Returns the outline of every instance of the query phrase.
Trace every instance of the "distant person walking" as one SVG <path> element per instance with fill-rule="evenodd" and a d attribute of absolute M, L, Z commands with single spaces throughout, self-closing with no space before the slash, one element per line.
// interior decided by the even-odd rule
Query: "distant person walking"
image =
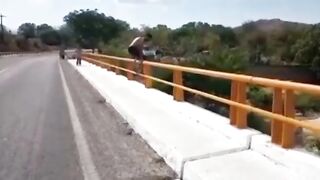
<path fill-rule="evenodd" d="M 65 59 L 65 47 L 62 45 L 61 44 L 59 51 L 60 60 L 61 59 Z"/>
<path fill-rule="evenodd" d="M 136 73 L 138 74 L 142 73 L 143 67 L 143 50 L 145 45 L 151 41 L 152 37 L 153 36 L 149 33 L 148 33 L 143 36 L 136 37 L 131 43 L 129 46 L 128 51 L 130 55 L 131 55 L 134 60 L 134 68 Z M 139 61 L 138 68 L 137 67 L 137 61 Z"/>
<path fill-rule="evenodd" d="M 81 60 L 82 50 L 80 47 L 76 49 L 76 60 L 77 58 L 76 65 L 82 66 L 81 65 Z"/>

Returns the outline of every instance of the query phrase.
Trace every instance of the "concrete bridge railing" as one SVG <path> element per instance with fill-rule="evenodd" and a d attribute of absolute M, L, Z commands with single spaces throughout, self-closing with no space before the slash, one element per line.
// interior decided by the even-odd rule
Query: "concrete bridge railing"
<path fill-rule="evenodd" d="M 144 62 L 144 73 L 138 74 L 143 81 L 139 83 L 133 80 L 134 74 L 132 60 L 108 56 L 92 54 L 84 54 L 82 66 L 77 65 L 75 60 L 68 60 L 70 64 L 95 88 L 100 95 L 104 97 L 107 103 L 114 108 L 132 130 L 142 138 L 176 173 L 182 180 L 235 179 L 251 180 L 260 179 L 267 180 L 271 179 L 278 180 L 288 179 L 305 180 L 318 179 L 318 173 L 320 169 L 320 158 L 308 153 L 299 146 L 290 149 L 286 149 L 271 142 L 271 136 L 262 134 L 258 131 L 249 128 L 238 128 L 238 123 L 232 123 L 231 119 L 227 118 L 184 101 L 184 93 L 188 91 L 198 94 L 204 93 L 205 98 L 212 95 L 185 87 L 182 76 L 175 74 L 172 81 L 166 81 L 152 76 L 154 68 L 151 62 Z M 153 88 L 155 80 L 173 86 L 173 96 Z M 216 98 L 222 101 L 233 101 L 236 105 L 229 103 L 238 109 L 235 115 L 239 116 L 239 109 L 248 113 L 247 109 L 236 106 L 237 104 L 250 105 L 232 98 L 224 100 L 221 96 Z M 177 70 L 173 68 L 186 68 L 168 65 L 173 72 Z M 177 69 L 183 74 L 187 71 Z M 273 120 L 284 124 L 288 122 Z M 160 67 L 167 64 L 155 64 Z M 285 91 L 280 94 L 285 98 Z M 283 105 L 286 99 L 282 98 Z M 283 113 L 278 115 L 286 117 Z M 302 126 L 292 125 L 296 128 Z M 275 113 L 271 109 L 269 113 Z M 238 87 L 233 93 L 238 91 Z"/>
<path fill-rule="evenodd" d="M 250 111 L 267 118 L 271 120 L 271 132 L 272 142 L 280 145 L 285 148 L 293 148 L 295 145 L 295 133 L 298 128 L 304 128 L 316 133 L 320 133 L 320 125 L 311 122 L 301 121 L 295 118 L 295 102 L 294 97 L 296 91 L 312 94 L 320 97 L 320 86 L 271 79 L 254 77 L 245 75 L 220 72 L 196 68 L 186 67 L 145 61 L 143 64 L 143 74 L 139 74 L 139 76 L 143 77 L 145 86 L 148 88 L 152 87 L 153 82 L 159 82 L 173 87 L 173 95 L 175 100 L 180 101 L 184 101 L 184 92 L 186 91 L 229 105 L 230 107 L 230 123 L 235 126 L 241 129 L 247 128 L 247 115 Z M 230 99 L 227 99 L 194 89 L 187 87 L 183 85 L 183 73 L 190 73 L 228 80 L 232 82 Z M 84 59 L 92 63 L 114 71 L 119 75 L 121 70 L 127 73 L 127 78 L 131 80 L 136 73 L 133 71 L 134 63 L 132 59 L 96 54 L 87 53 L 83 55 Z M 267 111 L 247 104 L 247 89 L 249 84 L 259 85 L 273 89 L 273 103 L 272 112 Z M 155 67 L 173 71 L 173 78 L 172 82 L 166 81 L 152 76 L 152 68 Z"/>

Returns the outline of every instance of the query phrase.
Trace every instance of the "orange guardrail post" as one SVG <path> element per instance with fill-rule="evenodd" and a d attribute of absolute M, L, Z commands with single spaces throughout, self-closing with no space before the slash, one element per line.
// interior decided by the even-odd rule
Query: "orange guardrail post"
<path fill-rule="evenodd" d="M 237 108 L 236 113 L 236 126 L 239 128 L 247 128 L 247 111 L 243 109 Z M 237 86 L 237 102 L 244 104 L 246 104 L 247 98 L 247 84 L 242 82 L 239 82 Z"/>
<path fill-rule="evenodd" d="M 280 145 L 282 142 L 282 137 L 283 123 L 274 119 L 273 119 L 271 123 L 271 132 L 272 142 Z M 282 89 L 278 88 L 274 88 L 273 95 L 273 99 L 272 112 L 278 114 L 283 114 L 283 106 Z"/>
<path fill-rule="evenodd" d="M 283 123 L 282 140 L 282 147 L 285 148 L 293 148 L 295 144 L 295 129 L 296 129 L 294 125 L 286 123 Z M 294 94 L 293 90 L 287 90 L 285 91 L 284 106 L 284 115 L 288 117 L 294 118 L 295 116 L 295 109 Z"/>
<path fill-rule="evenodd" d="M 177 84 L 178 85 L 183 85 L 183 76 L 182 71 L 178 70 L 174 70 L 173 73 L 173 83 Z M 184 101 L 184 93 L 183 89 L 176 87 L 174 87 L 173 90 L 174 99 L 178 101 Z"/>
<path fill-rule="evenodd" d="M 107 62 L 112 65 L 114 65 L 114 60 L 110 59 L 107 59 Z M 110 67 L 109 70 L 113 72 L 115 72 L 115 68 L 114 67 Z"/>
<path fill-rule="evenodd" d="M 147 64 L 143 64 L 143 72 L 145 75 L 152 76 L 152 70 L 151 66 Z M 151 88 L 152 86 L 152 80 L 148 78 L 144 78 L 144 83 L 146 87 L 147 88 Z"/>
<path fill-rule="evenodd" d="M 95 62 L 93 63 L 103 68 L 108 69 L 108 66 L 104 65 L 106 64 L 100 63 Z M 102 61 L 104 60 L 101 58 L 97 58 L 97 60 Z"/>
<path fill-rule="evenodd" d="M 115 67 L 115 72 L 117 75 L 121 74 L 120 69 L 116 68 Z M 115 61 L 114 64 L 115 66 L 120 67 L 120 65 L 119 61 Z"/>
<path fill-rule="evenodd" d="M 134 68 L 133 62 L 127 62 L 127 69 L 131 71 L 133 71 L 133 66 Z M 134 77 L 133 73 L 129 72 L 127 72 L 127 76 L 128 80 L 133 80 L 134 78 Z"/>
<path fill-rule="evenodd" d="M 113 65 L 113 61 L 110 59 L 106 59 L 106 62 L 109 64 Z M 113 71 L 114 68 L 110 66 L 108 69 L 109 71 Z"/>
<path fill-rule="evenodd" d="M 100 62 L 96 62 L 95 64 L 100 67 L 101 67 L 105 66 Z"/>
<path fill-rule="evenodd" d="M 108 70 L 111 68 L 107 65 L 103 64 L 103 66 L 102 67 Z M 96 58 L 101 61 L 103 62 L 108 60 L 105 60 L 107 59 L 102 58 Z"/>
<path fill-rule="evenodd" d="M 229 115 L 230 120 L 230 124 L 234 125 L 236 124 L 237 112 L 237 107 L 233 106 L 230 106 Z M 229 98 L 233 101 L 237 101 L 237 97 L 238 83 L 237 81 L 232 81 L 231 88 L 231 98 Z"/>

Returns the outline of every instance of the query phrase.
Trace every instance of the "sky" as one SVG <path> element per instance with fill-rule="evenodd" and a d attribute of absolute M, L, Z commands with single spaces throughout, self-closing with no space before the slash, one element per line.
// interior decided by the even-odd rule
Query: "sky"
<path fill-rule="evenodd" d="M 190 21 L 198 21 L 207 22 L 211 24 L 221 24 L 227 26 L 235 27 L 240 25 L 244 22 L 249 20 L 268 19 L 278 18 L 283 20 L 310 23 L 320 23 L 320 0 L 0 0 L 0 13 L 5 15 L 4 24 L 10 29 L 15 31 L 21 23 L 30 22 L 37 24 L 47 23 L 55 27 L 58 27 L 63 24 L 63 17 L 73 10 L 86 9 L 97 9 L 105 14 L 128 22 L 133 27 L 140 27 L 143 25 L 154 26 L 158 24 L 165 24 L 172 28 L 176 28 Z"/>

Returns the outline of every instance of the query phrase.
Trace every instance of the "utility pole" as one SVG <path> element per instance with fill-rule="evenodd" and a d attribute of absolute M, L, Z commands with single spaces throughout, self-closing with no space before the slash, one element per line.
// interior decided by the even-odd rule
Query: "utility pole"
<path fill-rule="evenodd" d="M 1 31 L 0 42 L 3 43 L 4 41 L 4 30 L 3 23 L 3 19 L 5 16 L 1 14 L 0 15 L 1 27 Z"/>

